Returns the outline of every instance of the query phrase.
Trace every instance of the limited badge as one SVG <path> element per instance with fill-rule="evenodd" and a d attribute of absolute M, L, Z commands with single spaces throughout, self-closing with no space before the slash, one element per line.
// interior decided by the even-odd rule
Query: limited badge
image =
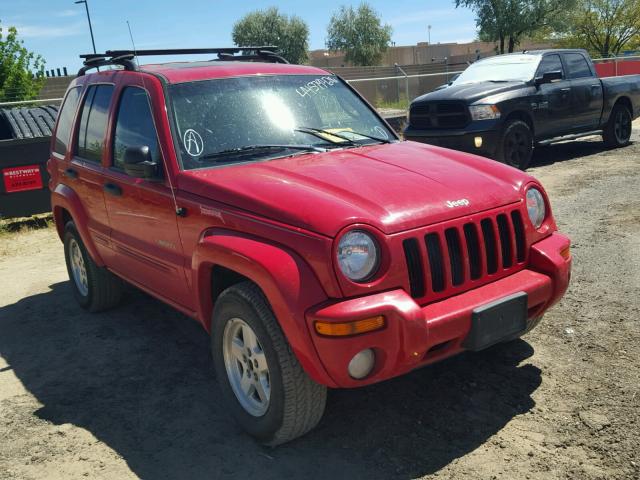
<path fill-rule="evenodd" d="M 187 129 L 183 135 L 183 142 L 185 149 L 189 155 L 193 157 L 197 157 L 202 154 L 203 150 L 203 140 L 200 134 L 196 131 L 192 129 Z"/>

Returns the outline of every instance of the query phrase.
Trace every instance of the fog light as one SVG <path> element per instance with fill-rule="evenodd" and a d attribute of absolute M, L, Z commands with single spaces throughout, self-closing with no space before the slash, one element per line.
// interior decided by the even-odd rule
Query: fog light
<path fill-rule="evenodd" d="M 474 137 L 474 144 L 476 148 L 481 148 L 483 143 L 483 140 L 481 136 L 478 136 Z"/>
<path fill-rule="evenodd" d="M 372 372 L 375 360 L 375 355 L 372 349 L 365 349 L 356 354 L 349 363 L 348 368 L 349 375 L 356 379 L 363 379 Z"/>

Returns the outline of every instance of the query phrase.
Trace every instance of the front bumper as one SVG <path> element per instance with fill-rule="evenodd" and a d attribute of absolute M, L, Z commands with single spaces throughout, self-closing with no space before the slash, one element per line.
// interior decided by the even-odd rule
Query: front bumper
<path fill-rule="evenodd" d="M 338 387 L 348 388 L 374 383 L 404 374 L 414 369 L 459 353 L 464 350 L 462 345 L 470 330 L 473 310 L 489 303 L 518 292 L 526 292 L 528 296 L 528 325 L 537 322 L 546 310 L 558 301 L 567 289 L 570 278 L 571 258 L 566 259 L 559 253 L 569 246 L 569 239 L 558 232 L 531 246 L 529 264 L 527 268 L 489 284 L 425 306 L 420 306 L 402 289 L 389 291 L 323 305 L 310 309 L 307 313 L 306 318 L 316 350 L 328 374 Z M 325 337 L 315 333 L 314 322 L 347 322 L 384 314 L 387 323 L 384 329 L 352 337 Z M 355 380 L 348 375 L 347 366 L 355 354 L 369 347 L 375 351 L 376 363 L 371 375 L 362 380 Z"/>
<path fill-rule="evenodd" d="M 499 128 L 490 129 L 485 125 L 476 126 L 473 121 L 465 130 L 420 130 L 409 126 L 405 129 L 404 134 L 405 140 L 414 141 L 489 157 L 495 157 L 497 147 L 499 139 Z M 476 147 L 476 139 L 481 138 L 481 145 Z"/>

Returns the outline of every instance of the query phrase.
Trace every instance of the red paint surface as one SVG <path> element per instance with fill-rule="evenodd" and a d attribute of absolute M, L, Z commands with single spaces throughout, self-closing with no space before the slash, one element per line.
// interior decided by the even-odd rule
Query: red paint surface
<path fill-rule="evenodd" d="M 537 316 L 561 296 L 568 282 L 570 265 L 558 253 L 569 241 L 558 233 L 547 201 L 548 218 L 538 231 L 529 224 L 523 201 L 525 191 L 531 184 L 543 189 L 530 175 L 493 161 L 460 152 L 411 142 L 380 145 L 197 171 L 180 171 L 169 124 L 162 85 L 156 76 L 137 72 L 107 71 L 75 78 L 71 86 L 111 82 L 115 89 L 102 163 L 89 165 L 72 155 L 51 154 L 52 204 L 58 230 L 62 235 L 64 215 L 72 217 L 92 257 L 127 280 L 197 320 L 209 331 L 213 307 L 212 294 L 219 282 L 213 268 L 221 266 L 249 278 L 262 289 L 302 367 L 317 383 L 348 387 L 384 380 L 460 351 L 472 308 L 520 290 L 526 291 Z M 423 236 L 426 229 L 458 227 L 480 215 L 492 216 L 519 208 L 525 225 L 527 254 L 524 261 L 490 276 L 419 299 L 411 299 L 402 240 L 412 235 Z M 165 165 L 164 180 L 156 182 L 132 179 L 110 168 L 116 107 L 121 90 L 131 84 L 148 90 Z M 380 272 L 368 283 L 358 285 L 342 276 L 334 261 L 336 244 L 342 232 L 357 225 L 376 235 L 384 256 Z M 193 68 L 152 67 L 166 78 L 174 82 L 238 75 L 277 74 L 328 74 L 322 70 L 305 66 L 237 63 Z M 347 339 L 318 338 L 309 325 L 316 318 L 339 321 L 381 314 L 388 316 L 386 329 Z M 346 376 L 346 364 L 355 352 L 373 345 L 378 361 L 373 376 L 358 383 Z M 118 184 L 124 195 L 108 199 L 101 187 L 107 182 Z M 176 216 L 171 189 L 187 216 Z M 78 170 L 77 180 L 63 176 L 68 167 Z M 447 340 L 446 347 L 430 353 L 428 349 Z M 446 204 L 465 199 L 453 208 Z"/>
<path fill-rule="evenodd" d="M 600 62 L 595 64 L 596 72 L 599 77 L 606 77 L 627 75 L 640 74 L 640 60 L 622 60 L 618 60 L 617 65 L 614 61 Z"/>
<path fill-rule="evenodd" d="M 12 167 L 3 169 L 2 174 L 6 193 L 10 193 L 24 191 L 43 189 L 43 183 L 39 165 L 30 165 L 28 166 Z"/>

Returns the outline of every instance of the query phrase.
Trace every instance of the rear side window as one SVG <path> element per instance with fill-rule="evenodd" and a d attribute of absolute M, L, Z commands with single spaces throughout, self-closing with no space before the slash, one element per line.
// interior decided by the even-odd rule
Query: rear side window
<path fill-rule="evenodd" d="M 558 71 L 563 72 L 563 79 L 564 77 L 564 73 L 562 63 L 559 55 L 554 54 L 545 56 L 540 63 L 538 70 L 537 76 L 540 77 L 546 73 Z"/>
<path fill-rule="evenodd" d="M 107 124 L 109 107 L 114 88 L 112 85 L 95 85 L 90 87 L 86 95 L 82 110 L 80 125 L 78 136 L 77 154 L 80 158 L 91 161 L 97 162 L 101 161 Z"/>
<path fill-rule="evenodd" d="M 569 78 L 578 78 L 591 77 L 592 73 L 589 65 L 583 55 L 576 53 L 570 53 L 565 55 L 565 59 L 567 63 L 568 67 Z"/>
<path fill-rule="evenodd" d="M 68 92 L 58 116 L 58 121 L 55 135 L 54 152 L 64 155 L 67 151 L 72 128 L 72 124 L 79 99 L 81 89 L 79 86 L 71 89 Z"/>
<path fill-rule="evenodd" d="M 113 166 L 120 169 L 124 169 L 124 155 L 126 148 L 134 146 L 149 146 L 153 161 L 158 162 L 160 157 L 159 152 L 157 136 L 149 101 L 146 91 L 137 87 L 126 87 L 122 93 L 119 106 L 114 139 L 113 158 Z"/>

